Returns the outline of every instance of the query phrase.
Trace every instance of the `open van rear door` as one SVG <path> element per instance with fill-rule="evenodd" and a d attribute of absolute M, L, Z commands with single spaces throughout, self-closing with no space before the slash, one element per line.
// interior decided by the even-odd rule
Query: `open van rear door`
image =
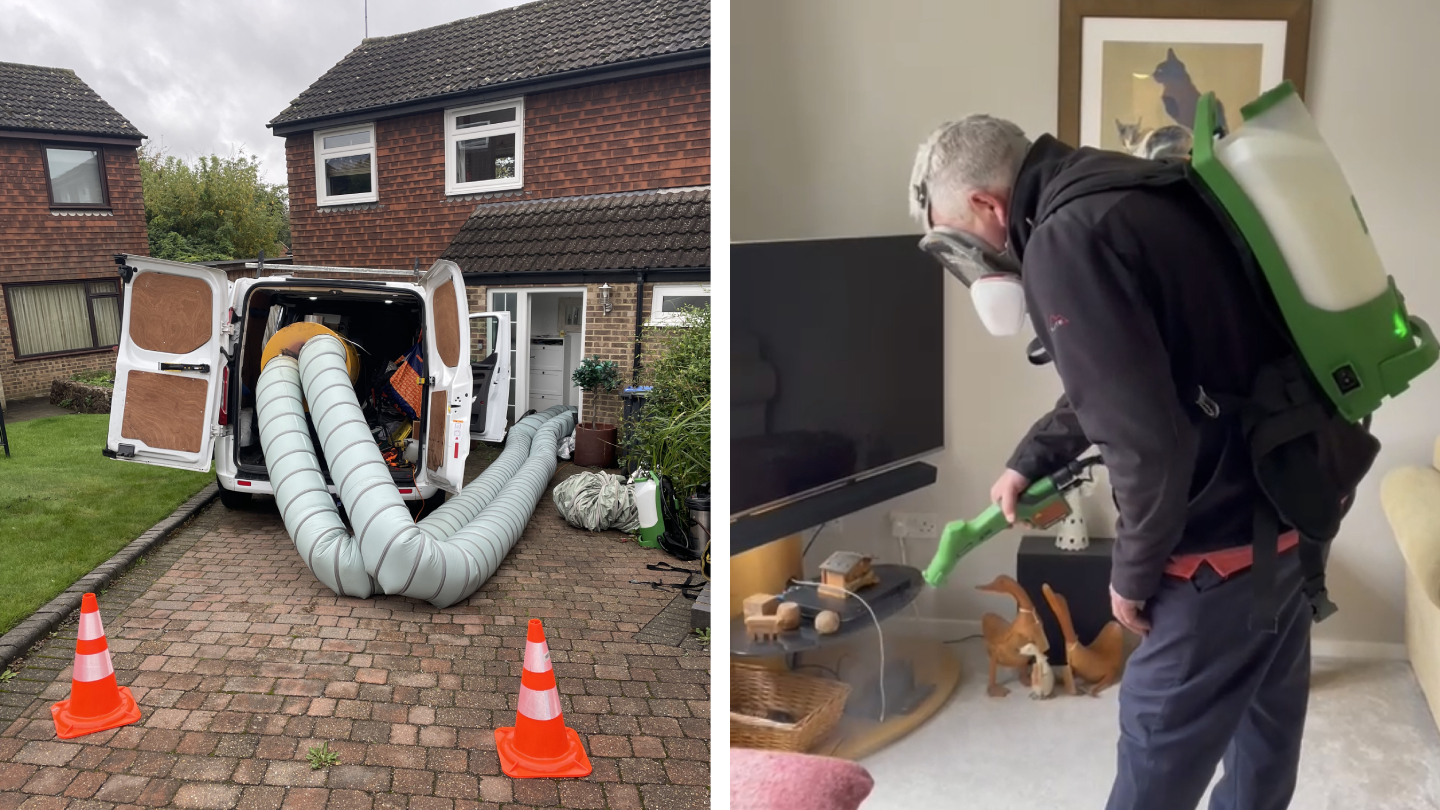
<path fill-rule="evenodd" d="M 426 322 L 425 337 L 426 367 L 431 378 L 425 410 L 426 428 L 422 461 L 416 483 L 421 486 L 434 486 L 456 495 L 464 484 L 463 475 L 470 444 L 469 428 L 472 391 L 472 372 L 470 364 L 470 323 L 465 285 L 460 268 L 453 262 L 440 260 L 421 278 L 426 300 Z"/>
<path fill-rule="evenodd" d="M 105 455 L 116 459 L 206 472 L 211 466 L 221 392 L 223 322 L 228 306 L 229 283 L 224 270 L 146 257 L 118 256 L 124 281 L 122 322 Z"/>
<path fill-rule="evenodd" d="M 473 398 L 471 405 L 472 421 L 470 427 L 472 439 L 489 442 L 501 442 L 506 434 L 511 355 L 510 312 L 502 311 L 471 314 L 471 335 L 480 352 L 472 351 Z"/>

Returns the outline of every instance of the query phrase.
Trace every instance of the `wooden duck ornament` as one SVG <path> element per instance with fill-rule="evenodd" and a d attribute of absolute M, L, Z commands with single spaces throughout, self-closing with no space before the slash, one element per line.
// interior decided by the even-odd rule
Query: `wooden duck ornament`
<path fill-rule="evenodd" d="M 1029 596 L 1014 578 L 1002 574 L 989 584 L 977 586 L 977 590 L 1011 596 L 1016 601 L 1017 616 L 1009 621 L 993 613 L 986 613 L 982 618 L 982 634 L 987 646 L 990 664 L 988 694 L 992 697 L 1005 697 L 1010 691 L 997 683 L 997 669 L 1003 667 L 1017 670 L 1021 683 L 1030 686 L 1030 670 L 1034 661 L 1021 650 L 1027 645 L 1033 644 L 1036 651 L 1043 655 L 1048 652 L 1049 644 L 1034 604 Z"/>
<path fill-rule="evenodd" d="M 1047 583 L 1042 585 L 1043 592 L 1060 625 L 1065 642 L 1067 667 L 1063 677 L 1066 690 L 1071 695 L 1078 694 L 1076 679 L 1082 680 L 1092 685 L 1088 693 L 1095 697 L 1107 687 L 1118 682 L 1124 656 L 1124 635 L 1122 626 L 1116 621 L 1108 622 L 1089 645 L 1082 645 L 1079 641 L 1065 597 L 1057 593 Z"/>

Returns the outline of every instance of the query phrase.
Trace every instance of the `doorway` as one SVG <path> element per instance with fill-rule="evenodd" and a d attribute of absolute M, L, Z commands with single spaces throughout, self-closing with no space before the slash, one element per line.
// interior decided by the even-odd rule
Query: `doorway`
<path fill-rule="evenodd" d="M 487 292 L 489 309 L 509 311 L 511 315 L 511 363 L 512 375 L 509 388 L 509 420 L 511 424 L 530 410 L 542 411 L 559 404 L 582 408 L 583 392 L 571 382 L 571 375 L 583 357 L 584 349 L 586 292 L 585 287 L 548 287 L 544 288 L 493 288 Z"/>

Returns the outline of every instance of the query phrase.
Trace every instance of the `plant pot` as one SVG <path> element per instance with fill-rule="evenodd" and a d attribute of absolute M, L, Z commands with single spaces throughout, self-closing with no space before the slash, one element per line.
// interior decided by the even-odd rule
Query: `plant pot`
<path fill-rule="evenodd" d="M 573 462 L 578 466 L 608 468 L 615 464 L 617 429 L 615 425 L 588 423 L 577 425 Z"/>

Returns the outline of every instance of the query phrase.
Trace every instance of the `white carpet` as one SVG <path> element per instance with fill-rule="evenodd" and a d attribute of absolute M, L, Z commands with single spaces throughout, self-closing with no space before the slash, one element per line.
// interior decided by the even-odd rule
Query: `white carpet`
<path fill-rule="evenodd" d="M 862 761 L 875 777 L 876 788 L 861 810 L 910 810 L 929 807 L 972 808 L 976 810 L 1103 809 L 1111 784 L 1118 730 L 1116 689 L 1112 687 L 1098 698 L 1058 693 L 1048 701 L 1032 701 L 1010 674 L 1010 696 L 996 700 L 985 696 L 986 662 L 981 642 L 958 643 L 964 667 L 961 686 L 946 707 L 912 735 Z M 1425 810 L 1440 808 L 1440 738 L 1408 662 L 1316 659 L 1298 790 L 1290 807 L 1294 810 Z"/>

